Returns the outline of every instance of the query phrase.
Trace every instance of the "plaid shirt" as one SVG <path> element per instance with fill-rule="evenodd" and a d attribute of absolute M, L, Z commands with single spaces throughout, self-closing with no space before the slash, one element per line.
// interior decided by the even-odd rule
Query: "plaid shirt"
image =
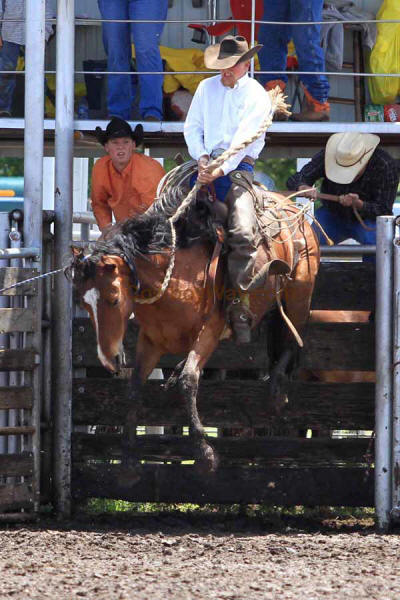
<path fill-rule="evenodd" d="M 25 0 L 0 0 L 0 19 L 5 19 L 5 21 L 0 23 L 0 34 L 3 40 L 9 42 L 21 45 L 25 45 Z M 46 10 L 46 16 L 52 19 L 55 15 L 55 11 L 54 0 L 46 0 L 45 6 Z M 46 41 L 48 40 L 53 30 L 52 24 L 46 21 L 45 30 Z M 16 19 L 16 21 L 12 21 L 12 19 Z"/>
<path fill-rule="evenodd" d="M 364 218 L 375 219 L 378 215 L 392 215 L 392 208 L 396 195 L 399 182 L 399 176 L 396 163 L 387 152 L 377 147 L 374 152 L 363 175 L 357 180 L 349 184 L 340 184 L 333 182 L 326 178 L 325 169 L 325 150 L 321 150 L 301 170 L 287 180 L 287 189 L 295 191 L 301 184 L 312 186 L 318 179 L 323 178 L 320 192 L 336 195 L 351 193 L 356 193 L 364 203 L 363 209 L 359 211 Z M 324 206 L 348 221 L 354 221 L 356 218 L 351 207 L 344 207 L 338 203 L 330 201 L 321 201 Z"/>

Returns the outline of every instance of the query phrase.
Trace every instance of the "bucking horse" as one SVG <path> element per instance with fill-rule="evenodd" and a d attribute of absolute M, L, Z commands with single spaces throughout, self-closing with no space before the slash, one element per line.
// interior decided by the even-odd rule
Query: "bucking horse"
<path fill-rule="evenodd" d="M 95 243 L 91 253 L 85 256 L 82 250 L 75 249 L 69 272 L 78 300 L 88 312 L 96 332 L 98 357 L 103 366 L 112 372 L 117 372 L 123 359 L 123 341 L 129 319 L 133 312 L 139 328 L 133 372 L 128 392 L 131 406 L 125 421 L 123 441 L 123 462 L 131 466 L 135 460 L 136 414 L 142 399 L 142 386 L 164 353 L 183 354 L 187 357 L 177 365 L 165 387 L 177 386 L 185 402 L 196 464 L 207 471 L 216 470 L 218 458 L 206 436 L 198 413 L 196 400 L 201 372 L 222 337 L 230 337 L 232 333 L 226 318 L 226 297 L 230 291 L 227 283 L 225 254 L 218 251 L 223 245 L 223 227 L 210 217 L 209 206 L 194 189 L 188 203 L 188 182 L 196 167 L 194 162 L 175 168 L 163 181 L 154 204 L 143 214 L 114 225 Z M 250 292 L 250 310 L 254 329 L 267 313 L 278 307 L 279 318 L 284 323 L 279 342 L 280 353 L 271 370 L 268 386 L 270 396 L 278 405 L 285 401 L 288 380 L 295 366 L 302 335 L 309 316 L 312 292 L 319 265 L 319 244 L 302 208 L 283 196 L 254 185 L 254 197 L 261 239 L 258 249 L 256 266 L 259 270 L 266 262 L 285 261 L 290 267 L 290 272 L 283 274 L 270 271 L 264 287 Z"/>

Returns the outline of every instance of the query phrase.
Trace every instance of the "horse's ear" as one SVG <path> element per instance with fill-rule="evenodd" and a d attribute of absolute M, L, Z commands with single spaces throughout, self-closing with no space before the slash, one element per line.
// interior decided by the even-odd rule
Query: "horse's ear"
<path fill-rule="evenodd" d="M 82 248 L 71 245 L 71 250 L 73 257 L 74 258 L 79 260 L 84 258 L 84 252 Z"/>

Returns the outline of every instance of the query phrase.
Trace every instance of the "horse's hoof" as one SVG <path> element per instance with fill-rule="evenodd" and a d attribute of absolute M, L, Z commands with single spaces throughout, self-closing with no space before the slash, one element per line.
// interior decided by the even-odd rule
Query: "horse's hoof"
<path fill-rule="evenodd" d="M 208 445 L 202 448 L 200 456 L 196 459 L 195 466 L 197 471 L 203 475 L 215 473 L 217 469 L 219 464 L 219 460 L 218 456 L 214 450 Z"/>

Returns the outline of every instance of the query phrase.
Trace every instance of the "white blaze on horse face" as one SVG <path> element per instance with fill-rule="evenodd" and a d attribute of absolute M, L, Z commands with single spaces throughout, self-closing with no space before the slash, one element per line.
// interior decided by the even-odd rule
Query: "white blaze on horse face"
<path fill-rule="evenodd" d="M 93 319 L 95 327 L 96 335 L 97 342 L 98 342 L 99 338 L 98 313 L 97 308 L 98 302 L 100 298 L 100 293 L 97 289 L 93 287 L 85 292 L 83 298 L 84 302 L 90 306 L 92 311 Z M 97 343 L 97 353 L 100 361 L 104 367 L 113 369 L 106 357 L 104 355 L 100 347 L 99 343 Z"/>

